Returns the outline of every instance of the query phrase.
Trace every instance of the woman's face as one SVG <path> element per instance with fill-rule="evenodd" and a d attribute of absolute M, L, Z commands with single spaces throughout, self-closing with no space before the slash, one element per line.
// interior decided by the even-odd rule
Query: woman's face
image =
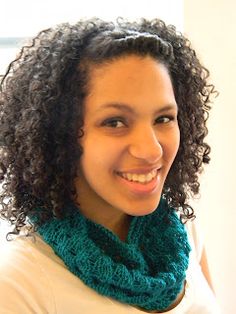
<path fill-rule="evenodd" d="M 80 161 L 79 170 L 79 177 L 76 183 L 76 187 L 79 195 L 78 200 L 84 210 L 117 210 L 130 215 L 136 216 L 149 214 L 155 210 L 159 202 L 166 177 L 177 153 L 180 137 L 177 119 L 177 106 L 170 77 L 165 66 L 150 57 L 141 57 L 133 55 L 121 57 L 108 63 L 97 66 L 93 66 L 90 72 L 89 93 L 85 100 L 84 135 L 80 140 L 83 150 L 83 154 Z"/>

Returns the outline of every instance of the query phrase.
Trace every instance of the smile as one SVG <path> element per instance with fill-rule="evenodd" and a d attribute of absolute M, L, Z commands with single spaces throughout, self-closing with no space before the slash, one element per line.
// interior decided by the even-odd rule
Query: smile
<path fill-rule="evenodd" d="M 128 181 L 132 182 L 136 182 L 144 184 L 151 182 L 156 176 L 157 174 L 157 169 L 156 169 L 146 174 L 127 173 L 118 173 L 120 176 Z"/>

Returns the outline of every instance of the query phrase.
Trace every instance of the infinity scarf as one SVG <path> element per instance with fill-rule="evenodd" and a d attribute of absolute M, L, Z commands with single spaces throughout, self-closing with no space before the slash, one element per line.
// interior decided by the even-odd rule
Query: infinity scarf
<path fill-rule="evenodd" d="M 116 235 L 101 225 L 97 224 L 83 216 L 75 205 L 70 205 L 71 212 L 61 220 L 53 218 L 38 228 L 38 232 L 44 240 L 64 262 L 70 271 L 77 276 L 88 286 L 105 296 L 113 298 L 121 302 L 142 308 L 146 310 L 164 310 L 171 305 L 183 288 L 188 266 L 190 247 L 184 226 L 173 209 L 167 217 L 167 206 L 166 201 L 162 199 L 157 209 L 151 214 L 144 216 L 132 218 L 126 242 L 121 241 Z"/>

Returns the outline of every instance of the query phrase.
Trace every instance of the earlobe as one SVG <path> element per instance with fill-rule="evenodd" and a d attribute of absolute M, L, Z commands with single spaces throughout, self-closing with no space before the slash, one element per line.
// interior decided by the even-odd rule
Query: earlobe
<path fill-rule="evenodd" d="M 78 131 L 78 139 L 82 138 L 84 135 L 84 131 L 81 127 Z"/>

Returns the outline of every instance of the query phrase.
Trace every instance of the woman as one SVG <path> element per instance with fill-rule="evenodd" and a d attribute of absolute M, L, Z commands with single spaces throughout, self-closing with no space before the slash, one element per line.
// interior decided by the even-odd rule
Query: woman
<path fill-rule="evenodd" d="M 166 26 L 161 20 L 143 21 L 132 23 L 122 20 L 112 23 L 94 19 L 79 22 L 75 25 L 62 24 L 56 28 L 43 31 L 33 40 L 31 45 L 23 47 L 19 56 L 10 66 L 2 81 L 1 104 L 2 180 L 4 180 L 1 202 L 1 216 L 11 222 L 15 229 L 8 235 L 17 235 L 16 239 L 5 244 L 2 253 L 0 286 L 2 299 L 0 305 L 8 313 L 139 313 L 151 312 L 188 313 L 219 313 L 214 296 L 207 282 L 208 275 L 205 256 L 194 222 L 183 223 L 194 218 L 194 212 L 188 202 L 189 196 L 199 192 L 198 176 L 204 163 L 208 163 L 210 147 L 203 141 L 207 133 L 206 122 L 208 116 L 210 97 L 215 88 L 207 83 L 208 72 L 200 63 L 188 40 L 172 26 Z"/>

